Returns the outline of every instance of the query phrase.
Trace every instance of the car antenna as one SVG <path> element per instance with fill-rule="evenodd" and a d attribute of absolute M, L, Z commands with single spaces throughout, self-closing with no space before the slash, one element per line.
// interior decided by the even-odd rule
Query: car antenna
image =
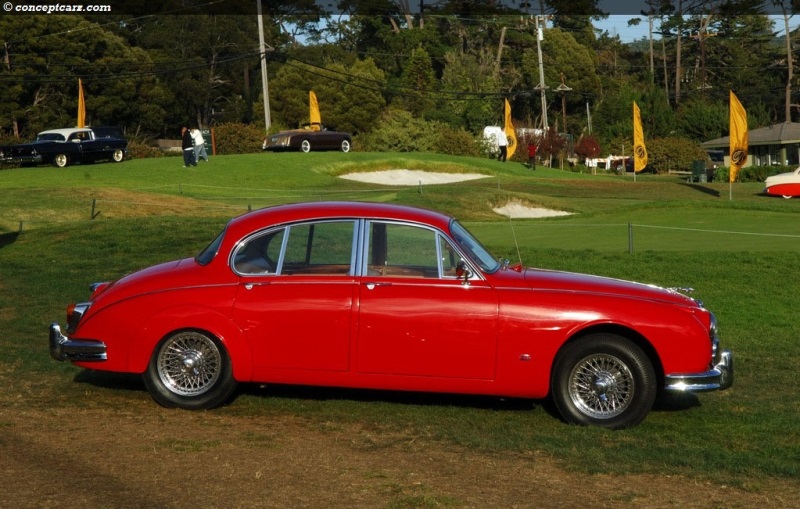
<path fill-rule="evenodd" d="M 512 215 L 513 214 L 509 213 L 509 222 L 511 226 L 512 235 L 517 253 L 519 261 L 520 266 L 522 266 L 523 265 L 519 246 L 515 232 Z"/>

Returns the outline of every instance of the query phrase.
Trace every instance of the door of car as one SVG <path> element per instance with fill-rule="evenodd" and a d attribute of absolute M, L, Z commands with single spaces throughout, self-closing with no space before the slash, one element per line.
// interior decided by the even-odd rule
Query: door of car
<path fill-rule="evenodd" d="M 244 240 L 233 255 L 231 267 L 241 278 L 233 313 L 234 318 L 251 344 L 255 369 L 280 369 L 346 371 L 349 367 L 349 351 L 353 303 L 357 286 L 354 275 L 355 220 L 295 224 L 257 234 Z"/>
<path fill-rule="evenodd" d="M 76 145 L 76 149 L 72 152 L 78 154 L 77 159 L 84 162 L 91 162 L 106 158 L 106 152 L 105 147 L 107 140 L 103 141 L 92 139 L 90 133 L 86 131 L 78 131 L 71 134 L 68 139 L 68 143 L 72 143 Z"/>
<path fill-rule="evenodd" d="M 467 281 L 458 275 L 461 256 L 440 232 L 421 226 L 390 222 L 369 221 L 366 229 L 362 268 L 363 275 L 359 289 L 357 371 L 361 373 L 491 380 L 495 376 L 498 303 L 495 291 L 482 279 L 474 277 Z"/>

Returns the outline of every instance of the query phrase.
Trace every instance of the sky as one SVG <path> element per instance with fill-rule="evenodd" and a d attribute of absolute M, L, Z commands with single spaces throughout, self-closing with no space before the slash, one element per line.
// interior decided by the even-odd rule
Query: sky
<path fill-rule="evenodd" d="M 607 19 L 598 21 L 593 21 L 593 24 L 596 28 L 607 31 L 611 35 L 619 35 L 622 42 L 628 43 L 648 37 L 649 26 L 646 17 L 642 16 L 637 16 L 642 19 L 638 26 L 628 27 L 627 23 L 629 19 L 637 17 L 630 15 L 610 15 Z M 777 33 L 777 37 L 783 35 L 784 22 L 782 17 L 778 16 L 774 18 L 774 29 Z M 800 19 L 795 15 L 790 21 L 790 27 L 793 29 L 800 25 Z M 654 30 L 658 29 L 658 25 L 654 25 Z"/>

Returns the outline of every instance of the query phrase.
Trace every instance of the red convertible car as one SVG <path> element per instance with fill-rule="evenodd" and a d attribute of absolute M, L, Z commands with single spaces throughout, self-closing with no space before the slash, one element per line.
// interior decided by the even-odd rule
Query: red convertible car
<path fill-rule="evenodd" d="M 170 408 L 208 409 L 228 402 L 239 382 L 272 383 L 543 398 L 550 396 L 566 422 L 618 429 L 638 424 L 650 410 L 659 391 L 705 391 L 725 389 L 733 383 L 733 355 L 720 347 L 715 318 L 702 304 L 675 290 L 602 277 L 515 266 L 495 259 L 457 220 L 433 211 L 386 204 L 327 202 L 275 206 L 236 217 L 197 257 L 173 261 L 135 272 L 114 282 L 94 284 L 89 301 L 68 306 L 65 331 L 55 322 L 48 331 L 51 356 L 90 369 L 140 374 L 155 401 Z"/>

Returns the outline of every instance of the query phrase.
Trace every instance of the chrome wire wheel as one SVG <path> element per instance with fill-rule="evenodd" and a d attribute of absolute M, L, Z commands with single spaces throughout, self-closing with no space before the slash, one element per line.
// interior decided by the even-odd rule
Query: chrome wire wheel
<path fill-rule="evenodd" d="M 633 399 L 635 391 L 634 375 L 625 363 L 620 359 L 612 355 L 597 353 L 584 358 L 575 365 L 569 376 L 568 383 L 568 389 L 571 400 L 578 410 L 591 418 L 600 419 L 610 419 L 622 414 L 628 407 Z"/>
<path fill-rule="evenodd" d="M 186 331 L 172 336 L 162 345 L 157 357 L 156 364 L 157 373 L 163 385 L 168 391 L 181 396 L 200 396 L 215 387 L 223 369 L 222 360 L 222 354 L 214 341 L 207 336 L 198 332 Z"/>

